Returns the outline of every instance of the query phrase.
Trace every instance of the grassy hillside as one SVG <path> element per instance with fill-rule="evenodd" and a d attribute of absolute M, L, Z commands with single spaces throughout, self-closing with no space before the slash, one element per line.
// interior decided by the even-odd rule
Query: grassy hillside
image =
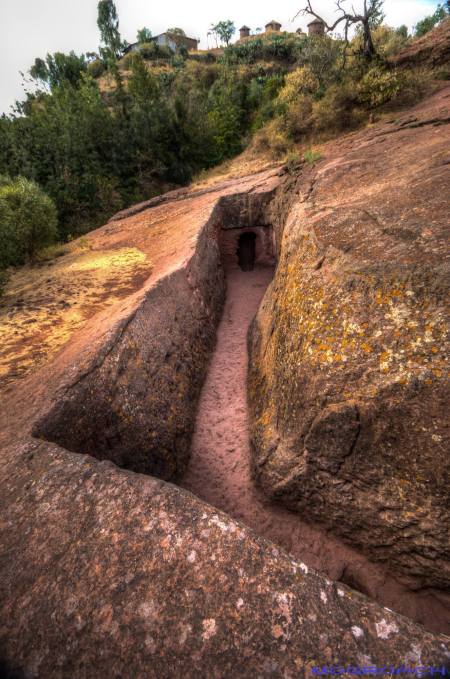
<path fill-rule="evenodd" d="M 57 239 L 66 241 L 95 227 L 122 208 L 188 182 L 246 151 L 246 158 L 295 162 L 307 152 L 306 158 L 314 163 L 314 147 L 332 136 L 372 122 L 385 113 L 411 104 L 449 75 L 438 54 L 432 60 L 420 57 L 402 63 L 398 56 L 414 49 L 415 41 L 402 31 L 379 25 L 373 32 L 377 57 L 369 61 L 361 56 L 361 38 L 357 35 L 347 47 L 342 40 L 329 37 L 313 38 L 286 33 L 270 34 L 243 41 L 218 51 L 173 54 L 154 45 L 142 45 L 139 53 L 131 53 L 115 61 L 99 59 L 96 55 L 48 55 L 46 60 L 37 60 L 30 72 L 36 87 L 18 107 L 12 116 L 0 118 L 0 175 L 13 177 L 22 176 L 40 186 L 56 206 L 58 221 Z M 448 41 L 448 18 L 435 33 L 445 45 Z M 0 241 L 7 237 L 0 226 Z"/>

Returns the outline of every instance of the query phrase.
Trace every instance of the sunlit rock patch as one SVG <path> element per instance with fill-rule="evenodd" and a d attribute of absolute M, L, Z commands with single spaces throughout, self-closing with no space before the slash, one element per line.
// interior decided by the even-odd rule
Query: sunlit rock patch
<path fill-rule="evenodd" d="M 89 239 L 83 239 L 83 247 L 74 244 L 69 253 L 40 265 L 28 266 L 14 273 L 0 302 L 0 342 L 2 349 L 0 360 L 0 390 L 20 378 L 35 370 L 47 361 L 95 314 L 109 307 L 141 286 L 153 268 L 147 256 L 137 248 L 124 248 L 102 251 L 89 250 Z"/>

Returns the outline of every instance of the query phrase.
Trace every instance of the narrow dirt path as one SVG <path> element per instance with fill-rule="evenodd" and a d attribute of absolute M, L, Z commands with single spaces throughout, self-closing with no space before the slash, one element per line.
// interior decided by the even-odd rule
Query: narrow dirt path
<path fill-rule="evenodd" d="M 341 580 L 376 599 L 381 603 L 422 623 L 431 629 L 444 631 L 447 619 L 445 602 L 428 593 L 415 594 L 385 574 L 382 566 L 372 564 L 359 553 L 337 540 L 322 528 L 303 522 L 298 515 L 270 502 L 254 484 L 251 477 L 246 381 L 248 360 L 247 349 L 247 337 L 248 329 L 273 275 L 272 268 L 257 268 L 250 272 L 244 272 L 236 267 L 229 267 L 227 274 L 227 297 L 223 315 L 218 331 L 216 348 L 210 364 L 200 400 L 190 464 L 181 486 L 251 527 L 258 533 L 279 545 L 307 565 L 323 572 L 334 580 Z"/>

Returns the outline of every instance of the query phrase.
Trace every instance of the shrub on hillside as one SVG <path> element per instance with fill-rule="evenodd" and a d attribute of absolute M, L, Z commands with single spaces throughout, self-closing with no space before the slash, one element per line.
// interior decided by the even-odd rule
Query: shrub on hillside
<path fill-rule="evenodd" d="M 252 145 L 253 150 L 257 153 L 269 154 L 275 158 L 279 159 L 285 156 L 292 147 L 293 140 L 286 126 L 284 117 L 278 116 L 271 121 L 255 134 Z"/>
<path fill-rule="evenodd" d="M 277 96 L 284 82 L 284 77 L 279 74 L 274 75 L 259 75 L 251 79 L 248 87 L 246 99 L 246 107 L 252 119 L 251 128 L 254 131 L 259 129 L 274 116 L 277 110 Z"/>
<path fill-rule="evenodd" d="M 339 40 L 330 38 L 329 36 L 313 37 L 307 39 L 304 43 L 298 59 L 299 66 L 307 66 L 320 83 L 320 87 L 322 92 L 339 77 L 341 76 L 343 61 L 343 42 Z"/>
<path fill-rule="evenodd" d="M 170 59 L 173 57 L 173 53 L 169 47 L 165 45 L 160 46 L 156 42 L 152 41 L 152 42 L 140 44 L 139 49 L 139 53 L 143 58 L 147 60 L 166 59 Z"/>
<path fill-rule="evenodd" d="M 319 81 L 309 66 L 304 66 L 296 70 L 286 76 L 285 83 L 278 95 L 278 102 L 282 105 L 289 105 L 297 101 L 301 95 L 315 95 L 319 92 L 320 85 Z"/>
<path fill-rule="evenodd" d="M 122 67 L 126 70 L 131 70 L 136 59 L 140 59 L 141 57 L 138 52 L 129 52 L 122 58 L 121 63 Z"/>
<path fill-rule="evenodd" d="M 274 59 L 288 63 L 295 63 L 298 59 L 301 52 L 305 44 L 308 39 L 286 33 L 281 33 L 268 36 L 250 39 L 235 45 L 231 45 L 225 49 L 221 61 L 228 65 L 241 63 L 252 64 L 259 60 L 272 60 Z"/>
<path fill-rule="evenodd" d="M 142 57 L 147 60 L 157 59 L 159 55 L 159 49 L 158 45 L 154 42 L 149 42 L 140 44 L 139 48 L 139 52 Z"/>
<path fill-rule="evenodd" d="M 298 96 L 296 100 L 291 102 L 281 115 L 281 119 L 283 122 L 283 127 L 286 135 L 295 142 L 300 141 L 301 137 L 310 133 L 312 128 L 312 119 L 314 99 L 311 95 L 303 94 Z"/>
<path fill-rule="evenodd" d="M 379 65 L 375 65 L 364 74 L 358 86 L 358 97 L 361 102 L 372 108 L 381 106 L 392 100 L 401 92 L 404 82 L 404 77 L 399 71 L 393 70 L 389 70 Z"/>
<path fill-rule="evenodd" d="M 12 211 L 7 203 L 7 202 L 0 200 L 0 271 L 15 262 L 17 255 L 17 249 L 13 221 Z"/>
<path fill-rule="evenodd" d="M 385 25 L 381 25 L 373 30 L 372 34 L 376 50 L 381 57 L 387 58 L 396 54 L 406 47 L 410 40 L 408 36 L 407 28 L 404 26 L 399 29 L 394 29 Z"/>
<path fill-rule="evenodd" d="M 101 76 L 105 72 L 106 68 L 104 62 L 100 59 L 95 59 L 89 63 L 87 68 L 88 72 L 93 78 L 97 78 Z"/>
<path fill-rule="evenodd" d="M 10 180 L 3 178 L 0 182 L 0 268 L 5 268 L 9 266 L 24 263 L 27 257 L 32 258 L 39 249 L 49 245 L 57 239 L 57 213 L 53 202 L 36 184 L 22 177 Z"/>
<path fill-rule="evenodd" d="M 3 294 L 6 284 L 8 280 L 8 275 L 6 271 L 4 271 L 0 270 L 0 296 Z"/>
<path fill-rule="evenodd" d="M 331 85 L 321 99 L 313 103 L 312 118 L 311 116 L 312 127 L 315 131 L 329 134 L 353 129 L 359 125 L 365 119 L 367 114 L 358 106 L 358 100 L 354 85 L 351 81 Z"/>
<path fill-rule="evenodd" d="M 216 56 L 213 52 L 209 51 L 205 53 L 189 53 L 189 59 L 196 62 L 209 64 L 214 63 L 218 60 Z"/>

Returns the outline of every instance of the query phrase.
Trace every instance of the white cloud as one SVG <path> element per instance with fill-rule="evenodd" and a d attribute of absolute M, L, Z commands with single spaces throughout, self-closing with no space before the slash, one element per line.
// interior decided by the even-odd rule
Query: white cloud
<path fill-rule="evenodd" d="M 78 52 L 96 50 L 99 38 L 96 23 L 97 0 L 0 0 L 0 111 L 5 110 L 22 94 L 20 71 L 27 71 L 38 56 L 44 57 L 47 52 L 74 50 Z M 292 30 L 308 23 L 304 17 L 292 22 L 293 17 L 305 0 L 279 0 L 275 4 L 258 0 L 228 0 L 223 9 L 217 4 L 195 0 L 174 0 L 164 3 L 151 3 L 147 0 L 116 0 L 122 36 L 131 42 L 135 39 L 137 29 L 147 25 L 155 35 L 172 26 L 182 26 L 188 35 L 201 39 L 201 46 L 206 47 L 208 26 L 222 19 L 232 19 L 238 28 L 244 23 L 253 28 L 262 27 L 272 18 L 282 22 L 284 30 Z M 406 24 L 411 27 L 419 19 L 433 10 L 437 3 L 432 0 L 386 0 L 385 6 L 388 22 L 392 25 Z M 331 20 L 334 3 L 330 0 L 316 0 L 314 5 Z"/>

